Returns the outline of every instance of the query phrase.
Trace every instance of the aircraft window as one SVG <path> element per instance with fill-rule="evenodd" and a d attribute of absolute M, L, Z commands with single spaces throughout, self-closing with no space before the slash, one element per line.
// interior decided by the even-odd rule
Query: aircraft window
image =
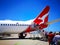
<path fill-rule="evenodd" d="M 7 24 L 4 25 L 7 26 Z"/>
<path fill-rule="evenodd" d="M 11 26 L 14 26 L 14 24 L 11 24 Z"/>
<path fill-rule="evenodd" d="M 8 25 L 11 26 L 11 24 Z"/>
<path fill-rule="evenodd" d="M 19 26 L 19 24 L 16 25 Z"/>
<path fill-rule="evenodd" d="M 22 25 L 25 26 L 26 26 L 26 24 Z"/>
<path fill-rule="evenodd" d="M 24 26 L 23 23 L 22 26 Z"/>
<path fill-rule="evenodd" d="M 9 24 L 8 25 L 9 27 Z"/>
<path fill-rule="evenodd" d="M 23 26 L 26 26 L 26 24 L 23 24 Z"/>
<path fill-rule="evenodd" d="M 16 25 L 19 26 L 19 24 Z"/>
<path fill-rule="evenodd" d="M 1 26 L 7 26 L 7 24 L 1 24 Z"/>
<path fill-rule="evenodd" d="M 19 26 L 21 25 L 20 23 Z"/>
<path fill-rule="evenodd" d="M 28 24 L 20 24 L 17 26 L 28 26 Z"/>
<path fill-rule="evenodd" d="M 16 25 L 19 26 L 21 26 L 21 24 Z"/>
<path fill-rule="evenodd" d="M 27 26 L 27 24 L 24 24 L 24 26 Z"/>
<path fill-rule="evenodd" d="M 28 26 L 28 24 L 25 25 Z"/>
<path fill-rule="evenodd" d="M 25 26 L 25 24 L 22 24 L 22 26 Z"/>
<path fill-rule="evenodd" d="M 14 24 L 10 24 L 10 26 L 14 26 Z"/>
<path fill-rule="evenodd" d="M 26 26 L 24 23 L 22 26 Z"/>
<path fill-rule="evenodd" d="M 17 24 L 14 25 L 17 26 Z"/>
<path fill-rule="evenodd" d="M 30 26 L 28 24 L 24 24 L 24 26 Z"/>
<path fill-rule="evenodd" d="M 18 25 L 19 27 L 19 24 Z"/>
<path fill-rule="evenodd" d="M 5 26 L 5 24 L 2 25 Z"/>
<path fill-rule="evenodd" d="M 15 26 L 15 24 L 8 24 L 8 26 Z"/>
<path fill-rule="evenodd" d="M 20 25 L 23 26 L 23 24 Z"/>
<path fill-rule="evenodd" d="M 24 24 L 21 25 L 24 26 Z"/>
<path fill-rule="evenodd" d="M 8 24 L 8 26 L 20 26 L 17 24 Z"/>
<path fill-rule="evenodd" d="M 2 27 L 2 24 L 1 25 Z"/>
<path fill-rule="evenodd" d="M 17 24 L 14 25 L 17 26 Z"/>
<path fill-rule="evenodd" d="M 28 26 L 28 24 L 25 25 Z"/>
<path fill-rule="evenodd" d="M 22 24 L 19 25 L 22 26 Z"/>
<path fill-rule="evenodd" d="M 19 25 L 22 26 L 22 24 Z"/>
<path fill-rule="evenodd" d="M 14 26 L 14 24 L 11 25 Z"/>
<path fill-rule="evenodd" d="M 28 24 L 0 24 L 2 27 L 2 25 L 5 26 L 28 26 Z"/>
<path fill-rule="evenodd" d="M 16 24 L 13 24 L 14 27 Z"/>

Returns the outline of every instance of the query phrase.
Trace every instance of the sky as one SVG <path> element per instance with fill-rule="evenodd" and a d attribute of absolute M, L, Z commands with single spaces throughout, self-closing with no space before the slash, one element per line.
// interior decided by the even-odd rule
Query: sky
<path fill-rule="evenodd" d="M 49 22 L 53 20 L 58 19 L 60 18 L 60 0 L 0 0 L 0 20 L 13 20 L 20 21 L 24 21 L 36 18 L 38 15 L 47 5 L 50 6 L 49 17 Z M 45 30 L 48 31 L 60 31 L 60 22 L 58 22 L 53 24 L 52 24 L 48 26 Z"/>

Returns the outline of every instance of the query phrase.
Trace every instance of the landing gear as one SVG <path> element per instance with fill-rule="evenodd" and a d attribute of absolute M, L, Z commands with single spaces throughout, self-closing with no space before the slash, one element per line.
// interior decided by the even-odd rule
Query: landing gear
<path fill-rule="evenodd" d="M 24 39 L 26 36 L 26 34 L 22 33 L 19 34 L 19 39 Z"/>

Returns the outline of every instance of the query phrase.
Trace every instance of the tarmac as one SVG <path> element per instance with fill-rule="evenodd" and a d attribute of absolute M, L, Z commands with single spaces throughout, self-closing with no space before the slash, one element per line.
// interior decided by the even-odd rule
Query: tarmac
<path fill-rule="evenodd" d="M 3 39 L 5 40 L 0 40 L 0 45 L 48 45 L 48 42 L 43 41 L 39 40 L 26 39 Z"/>

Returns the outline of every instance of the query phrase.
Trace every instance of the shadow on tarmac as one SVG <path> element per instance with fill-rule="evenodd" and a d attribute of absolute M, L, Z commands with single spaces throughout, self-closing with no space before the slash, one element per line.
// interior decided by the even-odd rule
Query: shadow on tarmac
<path fill-rule="evenodd" d="M 0 38 L 0 40 L 22 40 L 26 39 L 27 41 L 27 39 L 32 40 L 38 40 L 46 42 L 48 41 L 42 39 L 38 37 L 35 38 L 26 38 L 22 39 L 16 38 Z"/>

